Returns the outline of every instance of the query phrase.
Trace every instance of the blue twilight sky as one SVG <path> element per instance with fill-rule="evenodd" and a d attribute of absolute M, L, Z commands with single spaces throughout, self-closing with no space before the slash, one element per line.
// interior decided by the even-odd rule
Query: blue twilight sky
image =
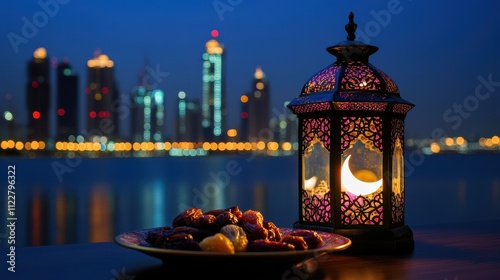
<path fill-rule="evenodd" d="M 370 57 L 370 62 L 388 74 L 398 84 L 402 97 L 417 105 L 406 117 L 406 137 L 435 137 L 441 135 L 475 137 L 498 135 L 500 131 L 500 20 L 500 2 L 493 0 L 471 1 L 438 1 L 408 0 L 371 1 L 295 0 L 252 1 L 248 0 L 156 1 L 41 0 L 37 1 L 4 0 L 0 4 L 0 55 L 0 111 L 12 107 L 20 124 L 26 124 L 25 98 L 26 64 L 37 47 L 46 47 L 49 57 L 68 58 L 80 78 L 80 98 L 87 79 L 86 63 L 98 48 L 113 60 L 119 88 L 122 94 L 129 94 L 137 82 L 137 75 L 147 57 L 153 69 L 157 69 L 163 75 L 158 87 L 166 93 L 168 124 L 172 124 L 176 98 L 178 91 L 186 91 L 188 98 L 201 99 L 201 68 L 205 42 L 210 39 L 210 31 L 216 28 L 220 32 L 219 41 L 225 46 L 228 120 L 230 128 L 238 125 L 239 97 L 249 89 L 256 66 L 261 66 L 270 83 L 272 107 L 282 112 L 284 102 L 298 95 L 304 83 L 314 74 L 336 60 L 324 49 L 346 39 L 344 27 L 352 10 L 358 25 L 357 39 L 379 47 L 379 51 Z M 9 102 L 5 98 L 7 93 L 13 97 Z"/>

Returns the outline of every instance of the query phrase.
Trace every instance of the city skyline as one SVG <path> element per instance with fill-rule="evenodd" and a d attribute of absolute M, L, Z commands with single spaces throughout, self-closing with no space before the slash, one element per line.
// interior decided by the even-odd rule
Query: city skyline
<path fill-rule="evenodd" d="M 4 2 L 5 23 L 1 28 L 4 39 L 0 44 L 3 64 L 0 70 L 2 81 L 0 109 L 4 110 L 9 106 L 15 107 L 16 121 L 25 125 L 25 64 L 37 47 L 44 47 L 51 58 L 55 56 L 60 62 L 65 56 L 82 81 L 86 80 L 85 66 L 94 51 L 101 48 L 115 63 L 118 86 L 121 93 L 129 95 L 136 83 L 138 71 L 143 67 L 145 57 L 151 61 L 150 76 L 157 75 L 154 81 L 165 94 L 168 126 L 172 126 L 177 94 L 183 90 L 189 98 L 201 96 L 201 54 L 212 30 L 219 30 L 219 40 L 227 51 L 227 87 L 229 128 L 238 126 L 239 98 L 249 87 L 255 67 L 260 65 L 273 85 L 271 107 L 273 111 L 286 111 L 282 104 L 298 95 L 303 85 L 310 77 L 335 60 L 324 48 L 345 40 L 346 33 L 343 29 L 349 12 L 353 10 L 358 27 L 357 39 L 381 48 L 371 58 L 373 64 L 382 69 L 396 82 L 403 96 L 416 105 L 405 121 L 407 137 L 426 137 L 463 135 L 467 137 L 491 136 L 499 132 L 493 121 L 500 117 L 500 112 L 495 107 L 500 101 L 497 89 L 500 79 L 497 63 L 500 59 L 496 47 L 496 39 L 500 33 L 500 27 L 494 22 L 498 15 L 497 2 L 487 0 L 480 5 L 467 4 L 450 2 L 429 4 L 415 1 L 391 1 L 375 3 L 352 4 L 321 1 L 305 4 L 301 1 L 283 2 L 211 1 L 194 4 L 178 2 L 149 5 L 139 5 L 108 3 L 46 0 L 27 5 L 14 2 Z M 145 22 L 136 15 L 150 15 Z M 80 83 L 79 93 L 82 98 L 84 83 Z M 5 99 L 6 94 L 11 96 L 10 105 Z M 51 110 L 55 112 L 54 97 Z"/>

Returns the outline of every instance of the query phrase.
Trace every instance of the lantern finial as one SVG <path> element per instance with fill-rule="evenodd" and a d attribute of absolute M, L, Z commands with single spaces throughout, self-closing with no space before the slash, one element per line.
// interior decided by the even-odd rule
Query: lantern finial
<path fill-rule="evenodd" d="M 348 18 L 349 18 L 349 20 L 348 24 L 345 25 L 345 30 L 346 30 L 348 34 L 347 39 L 349 41 L 354 41 L 356 37 L 355 34 L 355 32 L 357 28 L 357 24 L 355 23 L 354 22 L 354 15 L 352 11 L 351 11 Z"/>

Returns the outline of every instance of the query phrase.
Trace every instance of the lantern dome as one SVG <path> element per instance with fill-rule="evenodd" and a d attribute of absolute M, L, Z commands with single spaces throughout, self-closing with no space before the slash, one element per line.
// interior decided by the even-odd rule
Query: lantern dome
<path fill-rule="evenodd" d="M 355 32 L 358 26 L 353 22 L 354 16 L 352 11 L 349 16 L 349 22 L 345 27 L 348 34 L 347 41 L 343 41 L 333 46 L 328 47 L 327 51 L 337 58 L 335 62 L 329 65 L 311 77 L 303 86 L 299 96 L 290 102 L 288 106 L 295 114 L 302 113 L 335 110 L 353 110 L 386 111 L 406 114 L 414 105 L 400 97 L 400 93 L 397 85 L 390 77 L 381 70 L 369 63 L 369 56 L 377 51 L 378 47 L 355 41 Z"/>

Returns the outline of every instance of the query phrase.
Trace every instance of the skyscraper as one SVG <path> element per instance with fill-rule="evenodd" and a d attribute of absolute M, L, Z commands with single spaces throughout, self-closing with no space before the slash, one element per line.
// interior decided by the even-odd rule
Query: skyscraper
<path fill-rule="evenodd" d="M 204 140 L 209 141 L 220 140 L 224 139 L 226 110 L 225 105 L 225 85 L 224 80 L 225 76 L 224 71 L 224 50 L 222 45 L 215 39 L 218 35 L 217 31 L 213 29 L 212 34 L 213 38 L 206 43 L 206 51 L 203 55 L 203 61 L 202 80 L 203 84 L 202 89 L 202 118 L 201 122 L 204 136 Z"/>
<path fill-rule="evenodd" d="M 248 130 L 249 128 L 248 136 L 251 141 L 269 141 L 271 137 L 269 122 L 270 120 L 270 104 L 269 87 L 268 82 L 264 73 L 260 67 L 257 67 L 255 71 L 253 80 L 251 86 L 251 91 L 248 97 Z"/>
<path fill-rule="evenodd" d="M 88 82 L 85 90 L 87 98 L 87 112 L 86 116 L 87 124 L 87 135 L 91 140 L 93 136 L 103 136 L 108 139 L 114 139 L 118 132 L 118 120 L 112 112 L 113 102 L 117 102 L 115 85 L 114 72 L 114 63 L 106 54 L 98 54 L 95 58 L 88 60 L 87 64 L 88 74 Z"/>
<path fill-rule="evenodd" d="M 145 97 L 145 116 L 147 115 L 148 109 L 146 108 L 150 108 L 150 112 L 149 127 L 145 120 L 145 131 L 148 127 L 150 128 L 149 135 L 150 135 L 148 139 L 144 139 L 147 141 L 154 141 L 156 142 L 164 140 L 164 127 L 165 109 L 164 100 L 165 100 L 163 91 L 159 89 L 153 89 L 149 95 Z"/>
<path fill-rule="evenodd" d="M 27 140 L 38 140 L 47 141 L 49 137 L 49 124 L 50 90 L 50 65 L 46 50 L 45 48 L 39 48 L 34 51 L 33 59 L 28 62 L 27 100 L 28 116 Z"/>
<path fill-rule="evenodd" d="M 188 141 L 195 142 L 202 141 L 202 135 L 200 123 L 201 115 L 199 102 L 192 100 L 188 100 L 184 91 L 180 91 L 178 94 L 178 101 L 176 121 L 176 126 L 175 141 Z"/>
<path fill-rule="evenodd" d="M 136 142 L 140 142 L 144 141 L 144 98 L 147 92 L 145 86 L 139 85 L 132 90 L 131 97 L 131 101 L 133 105 L 130 111 L 131 115 L 131 129 L 132 141 Z"/>
<path fill-rule="evenodd" d="M 240 127 L 238 133 L 238 137 L 240 141 L 250 141 L 249 134 L 249 102 L 248 93 L 246 93 L 240 96 L 241 107 L 239 108 L 241 109 L 240 116 Z"/>
<path fill-rule="evenodd" d="M 281 143 L 286 142 L 297 143 L 299 134 L 298 129 L 298 120 L 297 116 L 288 110 L 283 110 L 287 105 L 289 101 L 285 102 L 285 103 L 280 111 L 281 113 L 276 114 L 271 118 L 270 122 L 270 126 L 272 130 L 274 135 L 273 140 Z"/>
<path fill-rule="evenodd" d="M 165 137 L 164 133 L 165 123 L 165 103 L 164 92 L 159 89 L 153 89 L 145 80 L 145 71 L 140 71 L 138 85 L 132 92 L 131 97 L 133 106 L 131 110 L 131 124 L 132 140 L 137 142 L 150 141 L 163 141 Z"/>
<path fill-rule="evenodd" d="M 77 76 L 69 63 L 68 59 L 65 58 L 57 67 L 57 104 L 56 109 L 57 131 L 57 140 L 62 141 L 68 141 L 70 136 L 75 137 L 79 134 L 78 127 L 78 76 Z"/>

